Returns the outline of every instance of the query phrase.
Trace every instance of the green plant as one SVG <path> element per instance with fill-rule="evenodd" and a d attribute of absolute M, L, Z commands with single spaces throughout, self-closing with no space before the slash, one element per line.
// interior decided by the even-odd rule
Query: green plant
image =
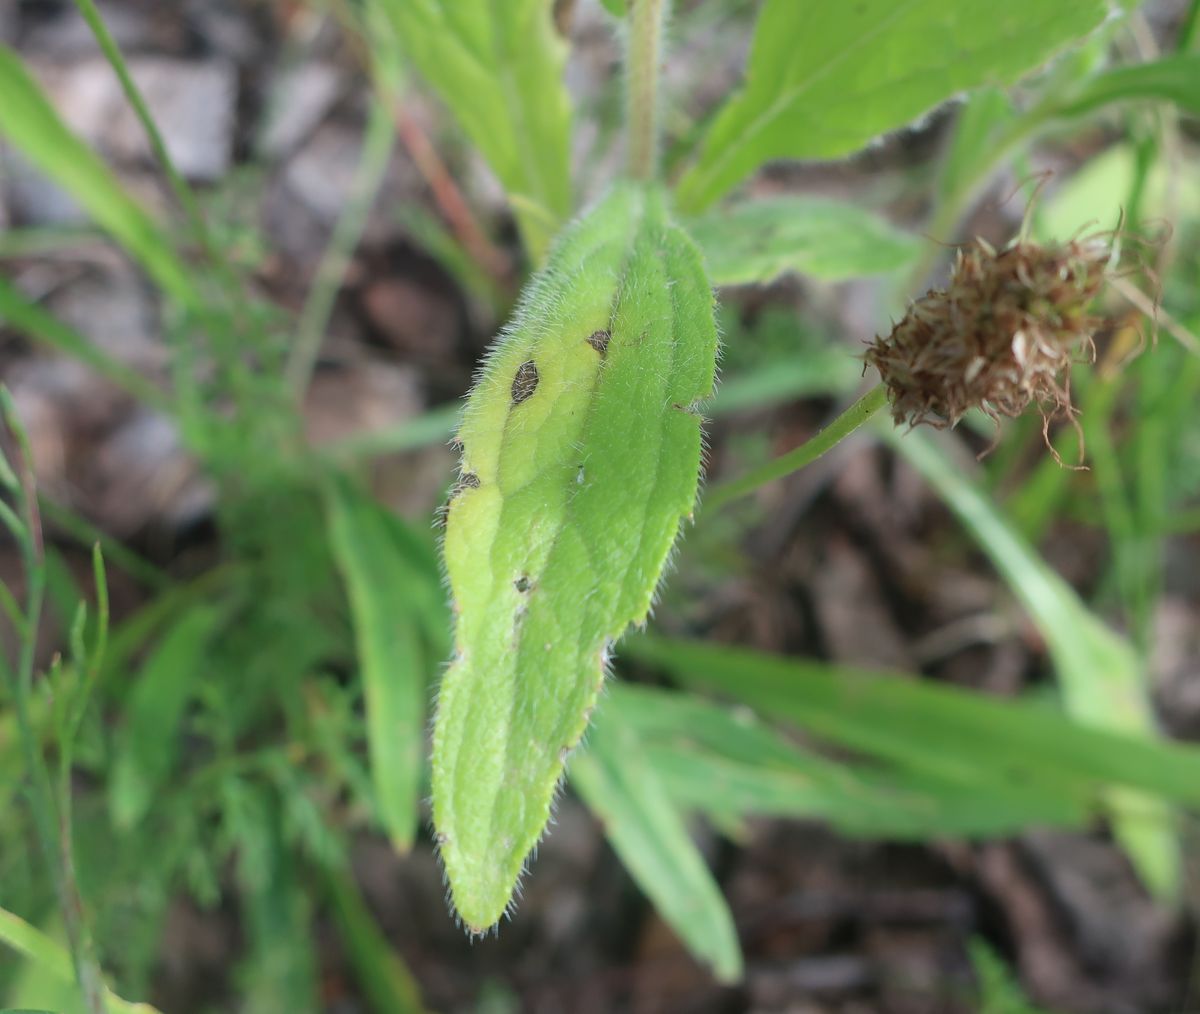
<path fill-rule="evenodd" d="M 160 288 L 171 311 L 171 380 L 164 390 L 104 355 L 0 278 L 0 316 L 56 351 L 84 361 L 174 421 L 189 449 L 217 483 L 223 562 L 190 582 L 166 582 L 140 612 L 109 632 L 79 619 L 69 665 L 34 680 L 32 646 L 46 575 L 35 541 L 36 498 L 4 473 L 25 507 L 4 519 L 22 539 L 31 597 L 2 601 L 23 636 L 5 703 L 19 736 L 0 736 L 1 792 L 26 781 L 57 905 L 35 890 L 5 904 L 50 927 L 57 907 L 88 1010 L 121 1009 L 106 992 L 89 936 L 126 993 L 146 990 L 167 902 L 181 885 L 212 902 L 228 858 L 246 916 L 250 955 L 240 984 L 252 1007 L 311 1009 L 316 1003 L 311 927 L 317 909 L 329 912 L 356 955 L 364 995 L 380 1010 L 419 1009 L 419 1000 L 343 870 L 350 836 L 379 829 L 403 852 L 419 840 L 427 691 L 451 655 L 440 685 L 431 764 L 433 821 L 457 913 L 473 933 L 495 925 L 508 904 L 565 775 L 600 818 L 618 856 L 697 957 L 734 981 L 742 971 L 734 920 L 686 826 L 690 814 L 728 829 L 754 814 L 816 817 L 851 835 L 914 838 L 999 835 L 1042 824 L 1081 826 L 1104 814 L 1148 886 L 1166 900 L 1178 897 L 1179 855 L 1170 807 L 1200 802 L 1200 754 L 1158 739 L 1144 686 L 1147 618 L 1160 572 L 1140 552 L 1169 524 L 1195 524 L 1177 508 L 1197 488 L 1179 478 L 1197 359 L 1173 344 L 1131 367 L 1143 413 L 1119 447 L 1108 425 L 1116 393 L 1101 374 L 1082 381 L 1079 406 L 1119 549 L 1110 585 L 1137 622 L 1133 647 L 1101 621 L 1031 548 L 1047 517 L 1071 507 L 1071 475 L 1050 462 L 1026 487 L 1039 495 L 997 506 L 1012 460 L 997 452 L 982 483 L 972 482 L 920 434 L 885 435 L 946 500 L 1044 632 L 1062 694 L 1062 711 L 823 664 L 674 639 L 633 636 L 619 650 L 682 690 L 616 683 L 597 706 L 599 689 L 629 626 L 644 625 L 678 534 L 694 514 L 702 464 L 702 417 L 800 393 L 851 394 L 860 364 L 851 357 L 800 349 L 791 372 L 777 358 L 741 368 L 713 395 L 718 343 L 712 286 L 764 284 L 795 271 L 828 281 L 892 272 L 903 293 L 919 290 L 937 247 L 849 203 L 773 197 L 720 204 L 769 159 L 842 158 L 949 99 L 967 93 L 933 191 L 932 235 L 947 239 L 996 170 L 1048 131 L 1069 131 L 1099 114 L 1200 109 L 1200 57 L 1187 50 L 1146 63 L 1110 66 L 1122 21 L 1101 0 L 846 5 L 767 0 L 759 13 L 743 87 L 662 161 L 659 76 L 668 34 L 666 0 L 606 2 L 625 36 L 627 172 L 575 218 L 569 151 L 573 111 L 562 78 L 567 49 L 554 29 L 549 0 L 385 0 L 332 7 L 367 51 L 372 98 L 355 195 L 342 215 L 296 327 L 279 308 L 253 296 L 214 240 L 202 211 L 172 165 L 121 56 L 90 0 L 76 0 L 120 77 L 183 211 L 182 235 L 153 219 L 67 128 L 12 51 L 0 49 L 0 134 L 68 191 Z M 413 69 L 436 94 L 504 186 L 533 272 L 512 322 L 484 364 L 456 431 L 463 461 L 445 515 L 446 603 L 432 539 L 370 498 L 357 465 L 373 453 L 443 440 L 457 410 L 436 410 L 394 432 L 316 450 L 305 443 L 298 405 L 394 140 L 394 116 Z M 719 484 L 701 500 L 703 527 L 728 505 L 815 460 L 865 424 L 888 402 L 883 385 L 864 393 L 808 444 Z M 108 885 L 139 877 L 137 898 L 120 900 L 95 869 L 75 878 L 70 823 L 69 774 L 81 769 L 104 786 L 87 833 L 73 847 L 85 859 L 124 849 L 129 869 L 108 870 Z M 14 915 L 0 921 L 0 938 L 59 974 L 64 954 L 45 934 Z M 441 237 L 466 276 L 495 298 L 502 287 L 475 238 Z M 1146 203 L 1157 152 L 1142 153 L 1131 195 Z M 853 759 L 836 761 L 787 732 L 797 726 Z M 133 922 L 143 928 L 119 954 L 106 930 Z M 1182 320 L 1197 316 L 1194 292 L 1164 298 Z M 67 695 L 69 722 L 54 689 L 71 673 L 84 691 Z M 1133 503 L 1120 478 L 1136 469 Z M 1019 109 L 1006 90 L 1024 79 Z"/>

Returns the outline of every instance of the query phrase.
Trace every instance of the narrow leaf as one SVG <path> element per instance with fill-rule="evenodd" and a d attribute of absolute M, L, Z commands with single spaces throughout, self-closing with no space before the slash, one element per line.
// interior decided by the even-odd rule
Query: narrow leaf
<path fill-rule="evenodd" d="M 1070 586 L 1025 544 L 983 495 L 954 464 L 954 460 L 923 433 L 914 430 L 903 438 L 893 437 L 893 445 L 934 488 L 969 529 L 1027 610 L 1050 648 L 1067 712 L 1083 723 L 1153 740 L 1158 733 L 1137 657 L 1130 646 L 1087 609 Z M 1180 858 L 1170 810 L 1135 794 L 1117 793 L 1112 796 L 1115 832 L 1149 887 L 1162 897 L 1171 897 L 1179 886 Z"/>
<path fill-rule="evenodd" d="M 694 955 L 710 964 L 718 980 L 735 982 L 742 974 L 742 960 L 732 917 L 719 890 L 648 757 L 642 754 L 637 738 L 626 724 L 604 717 L 598 721 L 587 746 L 571 762 L 571 782 L 601 821 L 610 843 L 644 892 Z"/>
<path fill-rule="evenodd" d="M 382 0 L 406 54 L 440 96 L 505 187 L 535 261 L 540 261 L 550 240 L 571 209 L 569 162 L 570 101 L 562 79 L 567 46 L 556 34 L 549 0 Z"/>
<path fill-rule="evenodd" d="M 799 197 L 781 197 L 740 203 L 708 213 L 690 223 L 691 234 L 703 251 L 711 280 L 717 285 L 764 284 L 793 271 L 829 281 L 886 272 L 909 264 L 922 247 L 917 237 L 901 232 L 877 216 L 852 205 L 829 200 Z"/>
<path fill-rule="evenodd" d="M 399 850 L 411 848 L 417 829 L 424 743 L 426 687 L 435 664 L 425 630 L 435 622 L 445 629 L 439 577 L 434 560 L 421 553 L 415 537 L 405 529 L 402 522 L 345 482 L 332 483 L 328 500 L 330 541 L 349 593 L 366 702 L 368 743 L 372 778 L 383 825 Z"/>
<path fill-rule="evenodd" d="M 139 261 L 145 271 L 167 292 L 191 309 L 203 309 L 204 302 L 188 271 L 150 214 L 125 191 L 97 155 L 68 129 L 12 49 L 0 44 L 0 135 L 6 136 L 37 167 L 72 196 L 119 243 Z"/>
<path fill-rule="evenodd" d="M 1155 61 L 1111 69 L 1082 82 L 1076 90 L 1063 97 L 1052 106 L 1049 115 L 1060 118 L 1081 116 L 1113 103 L 1128 101 L 1149 100 L 1173 102 L 1183 111 L 1192 115 L 1200 115 L 1200 52 L 1168 56 Z"/>
<path fill-rule="evenodd" d="M 882 765 L 832 761 L 799 748 L 743 710 L 736 713 L 692 695 L 618 684 L 607 698 L 605 715 L 637 731 L 654 770 L 679 804 L 713 814 L 800 816 L 826 820 L 845 833 L 900 838 L 926 838 L 932 835 L 974 835 L 1003 833 L 1034 825 L 1082 824 L 1091 812 L 1091 791 L 1078 785 L 1038 786 L 999 784 L 992 778 L 965 783 Z"/>
<path fill-rule="evenodd" d="M 78 996 L 74 968 L 70 953 L 63 945 L 53 938 L 13 913 L 0 908 L 0 943 L 12 949 L 36 966 L 45 971 L 51 979 L 70 985 Z M 131 1002 L 122 999 L 106 988 L 104 992 L 104 1002 L 110 1014 L 157 1014 L 156 1009 L 148 1004 Z"/>
<path fill-rule="evenodd" d="M 824 3 L 813 0 L 767 0 L 758 19 L 743 88 L 724 105 L 707 134 L 699 161 L 680 182 L 679 201 L 687 209 L 704 209 L 769 158 L 832 159 L 852 153 L 880 134 L 898 128 L 962 91 L 983 85 L 1006 85 L 1047 60 L 1057 49 L 1097 27 L 1108 11 L 1106 0 L 1047 3 L 1042 0 L 1015 0 L 999 5 L 987 0 L 862 0 L 852 3 Z"/>
<path fill-rule="evenodd" d="M 421 1014 L 425 1009 L 421 1001 L 419 986 L 412 973 L 381 931 L 351 878 L 341 871 L 326 871 L 326 884 L 334 923 L 344 945 L 344 952 L 353 968 L 370 1007 L 378 1014 Z"/>
<path fill-rule="evenodd" d="M 184 711 L 198 679 L 203 675 L 207 645 L 224 613 L 216 607 L 200 605 L 185 614 L 164 635 L 159 645 L 144 665 L 128 698 L 126 723 L 121 731 L 111 776 L 109 802 L 114 822 L 120 827 L 131 827 L 142 819 L 153 803 L 155 794 L 167 779 L 178 755 Z"/>
<path fill-rule="evenodd" d="M 1200 802 L 1200 749 L 1153 741 L 1131 735 L 1092 728 L 1036 704 L 988 696 L 926 681 L 694 642 L 639 637 L 628 642 L 625 653 L 664 666 L 682 682 L 726 694 L 829 741 L 961 784 L 1021 784 L 1052 792 L 1115 784 L 1141 789 L 1164 798 L 1191 803 Z"/>
<path fill-rule="evenodd" d="M 166 400 L 161 393 L 149 380 L 105 353 L 94 344 L 27 299 L 6 279 L 0 277 L 0 320 L 35 340 L 40 341 L 59 352 L 81 361 L 143 401 L 161 409 L 166 407 Z"/>
<path fill-rule="evenodd" d="M 442 683 L 434 735 L 433 776 L 434 817 L 454 904 L 470 929 L 484 930 L 503 914 L 527 855 L 542 833 L 566 755 L 579 741 L 602 681 L 609 647 L 630 625 L 645 619 L 670 548 L 696 499 L 702 429 L 693 405 L 711 393 L 717 342 L 711 293 L 698 252 L 686 235 L 668 221 L 661 193 L 623 184 L 565 232 L 543 273 L 532 282 L 516 320 L 492 351 L 467 406 L 458 438 L 463 446 L 462 476 L 449 506 L 444 550 L 457 616 L 455 657 Z"/>

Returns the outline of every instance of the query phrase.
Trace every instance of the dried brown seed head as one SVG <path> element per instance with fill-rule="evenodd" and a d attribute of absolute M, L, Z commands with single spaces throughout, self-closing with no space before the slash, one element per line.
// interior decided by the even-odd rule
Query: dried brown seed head
<path fill-rule="evenodd" d="M 947 288 L 931 290 L 915 302 L 887 337 L 877 337 L 865 355 L 866 362 L 877 369 L 887 387 L 895 421 L 909 425 L 928 424 L 940 428 L 954 426 L 969 408 L 978 407 L 995 420 L 1019 415 L 1033 403 L 1040 408 L 1047 423 L 1058 415 L 1074 419 L 1069 386 L 1071 364 L 1079 354 L 1094 358 L 1093 334 L 1099 322 L 1088 309 L 1103 287 L 1111 264 L 1108 238 L 1092 237 L 1061 245 L 1041 245 L 1022 239 L 997 252 L 980 239 L 959 251 Z"/>

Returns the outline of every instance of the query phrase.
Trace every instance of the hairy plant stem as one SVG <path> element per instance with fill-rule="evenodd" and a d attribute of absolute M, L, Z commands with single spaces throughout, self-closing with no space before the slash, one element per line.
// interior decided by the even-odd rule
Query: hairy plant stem
<path fill-rule="evenodd" d="M 629 33 L 626 58 L 627 77 L 628 170 L 631 178 L 648 181 L 653 180 L 657 172 L 658 140 L 658 85 L 660 69 L 663 27 L 668 0 L 631 0 Z"/>
<path fill-rule="evenodd" d="M 888 402 L 885 385 L 878 384 L 852 404 L 828 425 L 801 446 L 754 469 L 746 475 L 718 486 L 705 498 L 704 507 L 710 510 L 718 508 L 753 491 L 770 482 L 799 470 L 821 457 L 875 415 Z"/>

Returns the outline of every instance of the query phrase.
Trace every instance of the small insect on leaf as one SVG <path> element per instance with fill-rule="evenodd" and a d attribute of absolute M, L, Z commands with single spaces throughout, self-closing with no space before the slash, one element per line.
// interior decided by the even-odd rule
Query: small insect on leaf
<path fill-rule="evenodd" d="M 440 688 L 433 749 L 433 806 L 437 835 L 456 911 L 472 932 L 494 925 L 507 907 L 527 857 L 543 832 L 567 754 L 579 741 L 603 679 L 609 647 L 631 625 L 645 620 L 672 544 L 695 503 L 701 452 L 701 420 L 673 406 L 693 404 L 711 394 L 717 350 L 712 293 L 695 244 L 669 220 L 661 192 L 623 183 L 562 234 L 545 269 L 529 285 L 515 320 L 491 350 L 466 407 L 458 437 L 462 447 L 461 477 L 448 506 L 444 550 L 457 618 L 455 655 Z"/>

